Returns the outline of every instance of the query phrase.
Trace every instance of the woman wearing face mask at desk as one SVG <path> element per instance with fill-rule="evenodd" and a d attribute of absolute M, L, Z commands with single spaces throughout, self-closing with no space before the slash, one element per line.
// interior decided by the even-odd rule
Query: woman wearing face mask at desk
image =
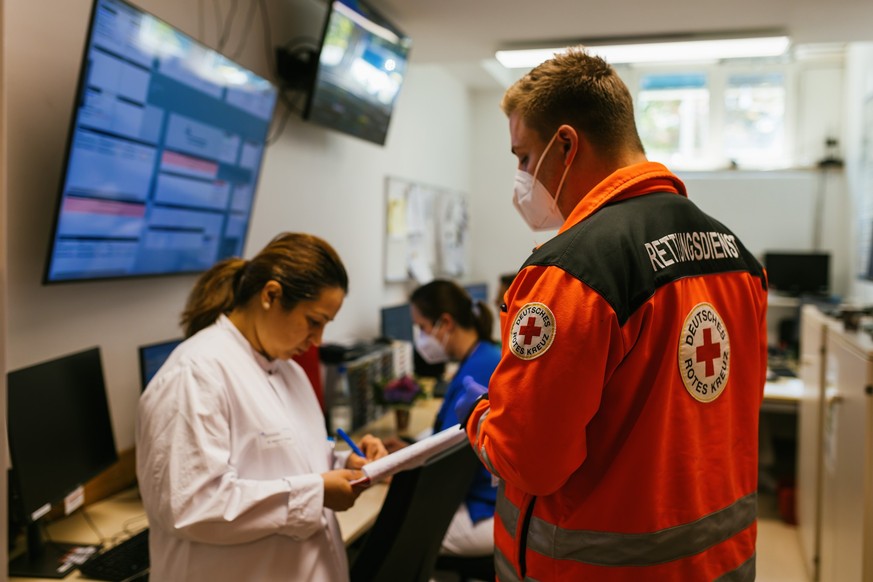
<path fill-rule="evenodd" d="M 311 235 L 287 233 L 274 238 L 253 260 L 226 259 L 200 277 L 190 295 L 182 320 L 188 339 L 175 350 L 144 391 L 139 405 L 137 425 L 137 475 L 150 526 L 151 578 L 163 582 L 194 582 L 308 580 L 330 582 L 349 579 L 345 549 L 334 513 L 352 507 L 359 492 L 350 485 L 366 462 L 388 454 L 380 441 L 368 435 L 359 443 L 367 458 L 334 452 L 326 435 L 324 418 L 306 373 L 291 358 L 320 343 L 325 325 L 336 317 L 348 289 L 347 271 L 330 245 Z"/>
<path fill-rule="evenodd" d="M 455 410 L 456 401 L 465 393 L 464 378 L 469 377 L 485 387 L 500 358 L 500 348 L 491 339 L 493 316 L 484 301 L 474 302 L 460 286 L 448 280 L 436 280 L 415 289 L 410 298 L 412 320 L 415 325 L 415 346 L 420 355 L 429 363 L 452 361 L 458 362 L 458 368 L 451 381 L 434 424 L 434 433 L 459 423 Z M 477 473 L 466 498 L 454 516 L 443 541 L 442 553 L 466 556 L 490 555 L 493 551 L 493 521 L 496 493 L 490 474 L 483 466 Z"/>

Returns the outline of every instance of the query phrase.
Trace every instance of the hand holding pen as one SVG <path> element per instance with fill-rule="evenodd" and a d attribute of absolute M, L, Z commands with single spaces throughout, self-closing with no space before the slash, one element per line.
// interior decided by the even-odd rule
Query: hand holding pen
<path fill-rule="evenodd" d="M 342 429 L 338 429 L 337 434 L 341 438 L 349 445 L 354 454 L 349 457 L 346 467 L 352 469 L 358 469 L 367 463 L 382 457 L 386 456 L 388 452 L 381 440 L 369 434 L 362 437 L 360 447 L 352 441 L 351 437 Z"/>
<path fill-rule="evenodd" d="M 337 428 L 337 433 L 349 446 L 354 453 L 362 457 L 367 457 L 362 450 L 358 447 L 347 433 L 341 428 Z"/>

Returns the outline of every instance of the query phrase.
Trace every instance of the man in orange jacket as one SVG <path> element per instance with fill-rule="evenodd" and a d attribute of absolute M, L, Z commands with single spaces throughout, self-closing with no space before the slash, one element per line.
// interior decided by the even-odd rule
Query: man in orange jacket
<path fill-rule="evenodd" d="M 495 520 L 495 566 L 501 582 L 528 580 L 692 581 L 705 580 L 755 580 L 758 415 L 766 373 L 766 276 L 761 266 L 731 231 L 689 202 L 683 183 L 663 165 L 647 161 L 635 126 L 631 95 L 612 67 L 576 47 L 535 68 L 507 91 L 501 105 L 509 120 L 512 150 L 518 159 L 514 203 L 532 229 L 559 229 L 558 234 L 533 252 L 504 296 L 506 311 L 501 314 L 502 358 L 486 390 L 471 381 L 458 411 L 476 453 L 500 482 Z"/>

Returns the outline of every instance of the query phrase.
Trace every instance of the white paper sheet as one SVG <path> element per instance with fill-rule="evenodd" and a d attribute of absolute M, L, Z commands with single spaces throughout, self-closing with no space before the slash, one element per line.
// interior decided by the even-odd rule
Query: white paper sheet
<path fill-rule="evenodd" d="M 411 469 L 421 465 L 433 456 L 453 446 L 467 438 L 466 432 L 460 429 L 460 425 L 456 424 L 429 437 L 410 445 L 382 458 L 369 463 L 362 468 L 366 476 L 351 482 L 352 485 L 365 486 L 379 481 L 398 472 Z"/>

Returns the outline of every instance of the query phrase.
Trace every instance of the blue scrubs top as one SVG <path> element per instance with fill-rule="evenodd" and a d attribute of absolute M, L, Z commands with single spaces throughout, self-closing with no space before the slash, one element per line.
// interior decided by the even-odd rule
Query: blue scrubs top
<path fill-rule="evenodd" d="M 461 363 L 448 388 L 442 405 L 437 415 L 434 427 L 435 433 L 460 423 L 455 412 L 456 401 L 464 394 L 463 377 L 472 376 L 475 381 L 484 386 L 488 386 L 490 378 L 500 359 L 500 346 L 481 340 Z M 482 466 L 476 474 L 465 501 L 471 519 L 474 523 L 493 516 L 496 502 L 496 487 L 492 485 L 492 475 Z"/>

